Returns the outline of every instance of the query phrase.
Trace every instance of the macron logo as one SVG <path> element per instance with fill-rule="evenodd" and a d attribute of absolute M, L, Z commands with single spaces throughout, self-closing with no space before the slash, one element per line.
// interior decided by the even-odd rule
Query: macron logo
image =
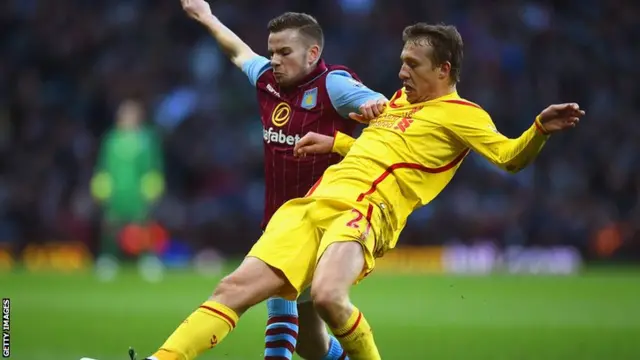
<path fill-rule="evenodd" d="M 301 138 L 299 134 L 293 135 L 288 135 L 284 133 L 281 129 L 276 133 L 272 126 L 268 129 L 263 128 L 263 137 L 264 141 L 268 144 L 273 143 L 292 146 L 299 142 Z"/>
<path fill-rule="evenodd" d="M 266 88 L 267 88 L 268 91 L 274 95 L 279 98 L 281 97 L 279 93 L 273 88 L 271 84 L 267 84 Z"/>

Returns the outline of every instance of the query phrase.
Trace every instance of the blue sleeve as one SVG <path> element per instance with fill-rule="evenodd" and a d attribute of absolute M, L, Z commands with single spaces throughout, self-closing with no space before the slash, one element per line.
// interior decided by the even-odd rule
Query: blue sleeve
<path fill-rule="evenodd" d="M 382 94 L 375 92 L 356 80 L 347 72 L 343 70 L 337 70 L 327 74 L 326 85 L 327 91 L 333 106 L 340 115 L 347 117 L 350 112 L 358 112 L 360 106 L 369 100 L 382 99 L 386 99 Z"/>
<path fill-rule="evenodd" d="M 246 61 L 242 65 L 242 70 L 247 76 L 252 85 L 255 86 L 260 76 L 266 71 L 270 68 L 270 62 L 267 58 L 258 55 Z"/>

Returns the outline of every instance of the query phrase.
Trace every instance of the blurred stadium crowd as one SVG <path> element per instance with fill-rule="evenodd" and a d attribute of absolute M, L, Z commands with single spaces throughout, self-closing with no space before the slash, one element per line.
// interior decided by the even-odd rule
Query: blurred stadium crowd
<path fill-rule="evenodd" d="M 435 244 L 451 241 L 471 242 L 489 240 L 501 244 L 572 244 L 586 251 L 640 257 L 640 46 L 640 6 L 632 1 L 569 0 L 564 2 L 512 0 L 507 1 L 395 0 L 354 0 L 264 1 L 212 1 L 212 10 L 258 52 L 266 56 L 267 20 L 285 11 L 306 11 L 316 16 L 325 29 L 326 45 L 324 56 L 330 63 L 343 63 L 355 69 L 368 86 L 389 96 L 401 85 L 397 78 L 402 28 L 415 21 L 445 22 L 457 25 L 466 43 L 460 94 L 488 109 L 502 133 L 517 137 L 545 105 L 555 102 L 578 101 L 588 114 L 577 130 L 552 139 L 534 166 L 514 176 L 497 171 L 477 155 L 470 156 L 451 185 L 435 202 L 414 214 L 401 242 L 407 244 Z M 197 246 L 208 245 L 230 252 L 242 253 L 257 239 L 262 211 L 262 135 L 253 88 L 242 74 L 225 58 L 205 31 L 183 14 L 178 0 L 8 0 L 0 2 L 0 223 L 0 240 L 22 244 L 60 239 L 82 240 L 92 244 L 98 239 L 99 209 L 91 197 L 89 185 L 102 135 L 113 125 L 115 109 L 123 99 L 139 98 L 147 108 L 147 119 L 162 136 L 167 188 L 153 215 L 175 237 Z"/>

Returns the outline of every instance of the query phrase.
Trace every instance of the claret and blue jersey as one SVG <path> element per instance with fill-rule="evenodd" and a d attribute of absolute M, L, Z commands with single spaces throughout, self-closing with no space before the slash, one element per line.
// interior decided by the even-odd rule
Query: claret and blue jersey
<path fill-rule="evenodd" d="M 357 123 L 347 117 L 350 112 L 358 112 L 360 106 L 371 100 L 385 97 L 363 85 L 353 71 L 344 66 L 328 65 L 321 60 L 315 69 L 296 86 L 285 89 L 280 89 L 273 75 L 269 59 L 258 55 L 244 63 L 242 69 L 256 89 L 259 102 L 265 153 L 265 212 L 262 226 L 264 227 L 277 208 L 290 199 L 304 196 L 328 167 L 340 161 L 341 157 L 336 154 L 313 155 L 302 158 L 293 156 L 293 147 L 307 132 L 314 132 L 333 136 L 337 132 L 352 135 Z"/>

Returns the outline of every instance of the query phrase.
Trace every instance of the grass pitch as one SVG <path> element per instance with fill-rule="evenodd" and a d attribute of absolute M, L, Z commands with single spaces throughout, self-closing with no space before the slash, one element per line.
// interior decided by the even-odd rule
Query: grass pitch
<path fill-rule="evenodd" d="M 374 330 L 383 360 L 437 359 L 466 360 L 586 359 L 603 360 L 640 359 L 640 269 L 623 270 L 590 271 L 583 275 L 566 277 L 496 275 L 483 277 L 438 275 L 431 276 L 375 274 L 354 289 L 353 299 L 367 317 Z M 189 271 L 172 271 L 161 284 L 144 283 L 132 269 L 124 272 L 114 283 L 100 283 L 89 273 L 60 274 L 52 273 L 32 274 L 20 271 L 0 274 L 0 296 L 12 298 L 11 327 L 12 360 L 77 360 L 83 356 L 106 360 L 125 360 L 129 344 L 135 346 L 141 356 L 151 354 L 184 318 L 209 295 L 218 279 L 199 276 Z M 264 305 L 260 305 L 240 319 L 238 327 L 220 346 L 204 355 L 202 359 L 253 360 L 262 358 L 263 335 L 266 316 Z"/>

